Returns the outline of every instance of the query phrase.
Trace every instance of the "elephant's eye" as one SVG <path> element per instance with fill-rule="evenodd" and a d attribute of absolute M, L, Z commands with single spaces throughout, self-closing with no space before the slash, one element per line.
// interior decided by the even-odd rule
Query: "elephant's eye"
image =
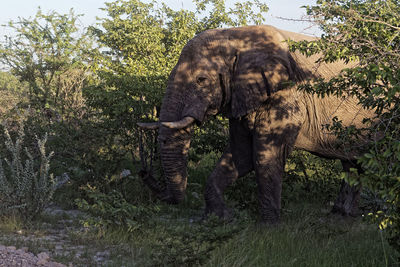
<path fill-rule="evenodd" d="M 198 77 L 197 80 L 197 84 L 202 86 L 203 84 L 204 86 L 207 80 L 207 78 L 205 77 Z"/>

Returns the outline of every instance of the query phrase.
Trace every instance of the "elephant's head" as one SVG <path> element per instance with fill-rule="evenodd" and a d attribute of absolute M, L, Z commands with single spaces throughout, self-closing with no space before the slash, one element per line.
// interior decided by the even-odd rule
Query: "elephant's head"
<path fill-rule="evenodd" d="M 166 191 L 157 193 L 166 201 L 176 203 L 183 199 L 187 179 L 186 166 L 192 126 L 193 123 L 201 124 L 208 117 L 221 112 L 232 118 L 239 118 L 258 108 L 274 92 L 281 89 L 283 82 L 294 80 L 294 62 L 289 53 L 283 38 L 275 28 L 268 26 L 254 26 L 239 28 L 209 30 L 198 35 L 190 41 L 183 49 L 178 62 L 170 75 L 160 114 L 160 125 L 139 124 L 143 128 L 159 127 L 159 140 L 162 165 L 168 182 Z"/>

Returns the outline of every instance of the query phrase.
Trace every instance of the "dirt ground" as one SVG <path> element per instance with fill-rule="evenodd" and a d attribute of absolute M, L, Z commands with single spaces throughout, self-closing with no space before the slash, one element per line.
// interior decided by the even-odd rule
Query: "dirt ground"
<path fill-rule="evenodd" d="M 57 207 L 50 207 L 44 213 L 45 219 L 29 229 L 18 228 L 12 229 L 0 229 L 0 266 L 12 267 L 17 266 L 27 267 L 33 266 L 50 267 L 73 266 L 100 266 L 106 264 L 110 253 L 109 250 L 97 247 L 79 239 L 82 234 L 85 230 L 79 221 L 84 215 L 80 212 L 76 210 L 67 211 Z"/>
<path fill-rule="evenodd" d="M 27 248 L 16 249 L 16 247 L 10 246 L 6 247 L 0 244 L 0 266 L 7 266 L 12 267 L 16 266 L 27 267 L 34 267 L 38 266 L 43 267 L 66 267 L 66 265 L 59 263 L 54 262 L 50 260 L 50 258 L 48 254 L 44 252 L 36 255 L 27 251 Z"/>

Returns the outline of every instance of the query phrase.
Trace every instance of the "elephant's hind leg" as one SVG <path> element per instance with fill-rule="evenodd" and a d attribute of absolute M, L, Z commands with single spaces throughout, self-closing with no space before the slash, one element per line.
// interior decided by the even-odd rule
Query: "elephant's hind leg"
<path fill-rule="evenodd" d="M 361 186 L 359 185 L 350 186 L 346 181 L 342 180 L 340 190 L 331 212 L 334 213 L 338 213 L 344 216 L 356 216 L 358 213 L 358 202 L 360 194 L 361 188 Z"/>
<path fill-rule="evenodd" d="M 359 212 L 358 207 L 358 203 L 360 195 L 361 189 L 361 184 L 351 186 L 344 180 L 342 180 L 339 193 L 337 198 L 332 209 L 332 213 L 338 213 L 344 216 L 356 216 Z M 351 162 L 342 161 L 343 170 L 349 173 L 351 167 L 357 167 L 361 172 L 361 169 L 357 166 L 352 165 Z"/>

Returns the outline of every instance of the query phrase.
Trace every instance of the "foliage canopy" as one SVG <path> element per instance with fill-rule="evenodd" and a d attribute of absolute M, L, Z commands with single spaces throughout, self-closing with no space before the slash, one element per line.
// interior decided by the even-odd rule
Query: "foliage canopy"
<path fill-rule="evenodd" d="M 34 18 L 25 19 L 20 17 L 18 21 L 10 21 L 8 27 L 14 30 L 14 35 L 6 36 L 4 41 L 0 46 L 0 62 L 9 68 L 13 74 L 19 78 L 19 80 L 28 84 L 28 90 L 29 104 L 34 107 L 42 109 L 47 108 L 51 108 L 62 114 L 82 106 L 81 89 L 86 79 L 86 69 L 87 59 L 85 56 L 91 46 L 90 39 L 79 33 L 78 17 L 71 9 L 69 14 L 61 15 L 53 11 L 45 14 L 39 9 Z"/>

